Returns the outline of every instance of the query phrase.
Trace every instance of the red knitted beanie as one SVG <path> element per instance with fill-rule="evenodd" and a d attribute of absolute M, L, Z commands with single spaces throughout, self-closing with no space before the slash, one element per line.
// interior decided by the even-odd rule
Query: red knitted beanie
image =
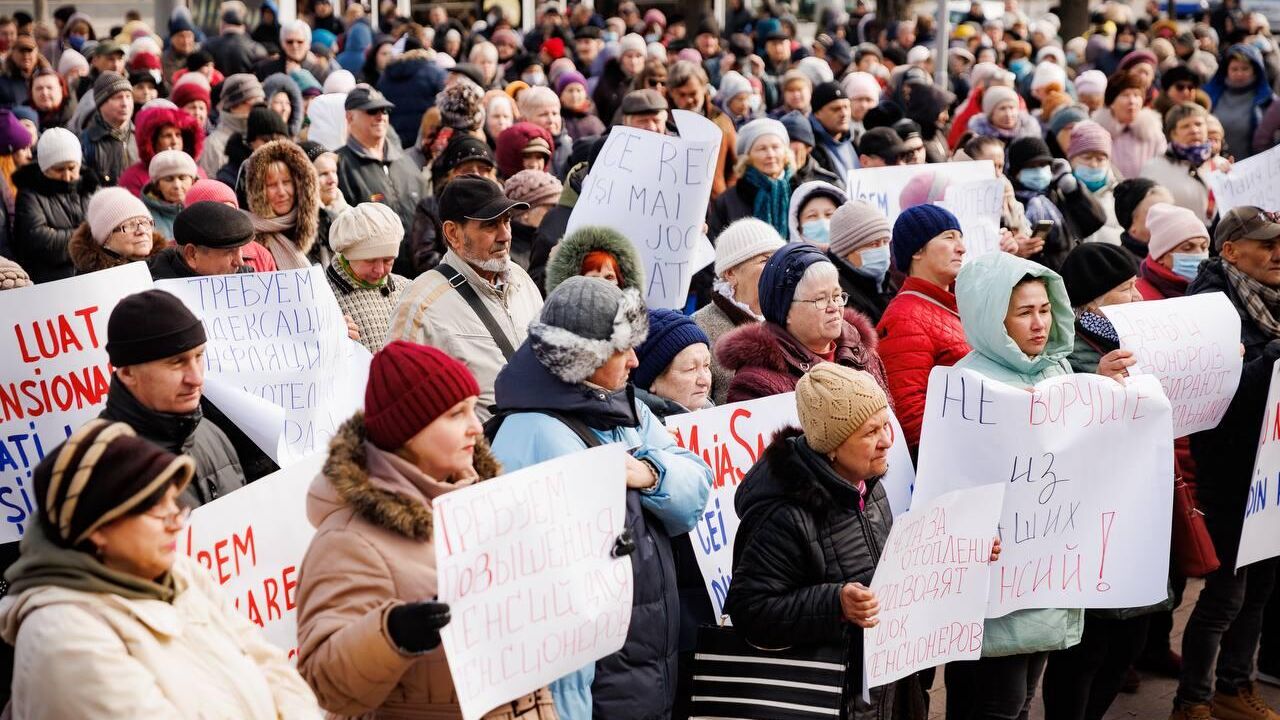
<path fill-rule="evenodd" d="M 402 447 L 407 441 L 452 407 L 466 398 L 479 395 L 480 390 L 474 376 L 463 364 L 436 348 L 398 340 L 390 343 L 374 355 L 370 367 L 365 397 L 365 420 L 368 437 L 379 448 L 389 451 Z"/>

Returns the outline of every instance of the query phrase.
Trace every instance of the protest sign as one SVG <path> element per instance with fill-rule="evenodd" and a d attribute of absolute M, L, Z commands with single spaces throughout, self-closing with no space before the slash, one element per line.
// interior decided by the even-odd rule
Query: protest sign
<path fill-rule="evenodd" d="M 262 629 L 265 637 L 294 658 L 297 651 L 297 599 L 298 571 L 315 531 L 306 515 L 306 496 L 312 482 L 322 469 L 328 453 L 318 452 L 194 510 L 181 543 L 186 554 L 195 559 L 213 576 L 241 613 Z"/>
<path fill-rule="evenodd" d="M 734 504 L 734 494 L 749 469 L 761 458 L 776 432 L 787 427 L 799 427 L 794 393 L 786 393 L 668 417 L 665 424 L 679 446 L 701 457 L 713 471 L 713 485 L 705 510 L 689 537 L 716 615 L 721 616 L 732 574 L 733 544 L 739 524 Z M 895 440 L 903 435 L 898 421 L 889 413 L 895 441 L 890 451 L 889 471 L 882 481 L 895 515 L 908 507 L 915 474 L 906 443 Z"/>
<path fill-rule="evenodd" d="M 1280 555 L 1280 380 L 1280 360 L 1272 366 L 1271 379 L 1251 482 L 1247 497 L 1241 536 L 1236 558 L 1236 570 L 1252 563 Z"/>
<path fill-rule="evenodd" d="M 620 126 L 613 128 L 585 180 L 567 225 L 566 235 L 583 226 L 607 226 L 625 235 L 635 245 L 644 267 L 646 300 L 650 307 L 677 309 L 685 306 L 692 275 L 714 260 L 714 249 L 702 234 L 722 135 L 715 124 L 697 114 L 677 109 L 672 113 L 681 134 L 677 137 Z"/>
<path fill-rule="evenodd" d="M 370 355 L 363 347 L 347 338 L 347 326 L 321 267 L 312 265 L 305 269 L 161 280 L 155 286 L 176 295 L 203 321 L 209 341 L 206 350 L 206 396 L 283 468 L 310 453 L 323 450 L 336 428 L 361 406 Z"/>
<path fill-rule="evenodd" d="M 436 555 L 439 600 L 450 604 L 452 621 L 440 632 L 464 719 L 473 720 L 500 704 L 530 692 L 621 648 L 629 627 L 633 590 L 631 560 L 611 556 L 616 538 L 626 526 L 625 448 L 617 443 L 565 456 L 439 496 L 433 500 L 433 539 Z"/>
<path fill-rule="evenodd" d="M 914 165 L 903 165 L 857 169 L 848 172 L 846 187 L 849 189 L 848 198 L 865 202 L 880 210 L 892 225 L 901 211 L 900 195 L 910 180 L 918 174 L 931 173 L 952 182 L 967 182 L 996 179 L 993 162 L 987 160 Z"/>
<path fill-rule="evenodd" d="M 31 488 L 32 471 L 39 461 L 85 422 L 97 416 L 105 405 L 113 371 L 105 350 L 108 317 L 115 306 L 124 296 L 150 288 L 152 281 L 144 263 L 130 263 L 120 267 L 63 280 L 0 292 L 0 316 L 10 328 L 7 341 L 0 343 L 0 435 L 0 500 L 4 521 L 0 523 L 0 543 L 18 541 L 35 516 L 36 499 Z"/>
<path fill-rule="evenodd" d="M 1225 173 L 1215 171 L 1208 173 L 1207 179 L 1212 190 L 1218 210 L 1224 213 L 1233 208 L 1243 206 L 1254 206 L 1273 211 L 1280 210 L 1280 197 L 1275 190 L 1280 179 L 1280 147 L 1274 147 L 1268 150 L 1232 164 L 1230 171 Z"/>
<path fill-rule="evenodd" d="M 963 259 L 965 263 L 989 253 L 1000 251 L 1000 227 L 1004 196 L 1004 182 L 999 179 L 954 182 L 945 189 L 944 200 L 936 203 L 953 213 L 960 222 L 966 252 Z"/>
<path fill-rule="evenodd" d="M 988 617 L 997 617 L 1024 608 L 1122 608 L 1148 605 L 1166 598 L 1174 470 L 1170 405 L 1154 376 L 1142 375 L 1128 378 L 1125 384 L 1092 373 L 1060 376 L 1039 383 L 1031 390 L 990 379 L 970 370 L 935 366 L 928 386 L 913 507 L 953 490 L 1004 480 L 1006 489 L 1001 519 L 1002 554 L 992 573 Z"/>
<path fill-rule="evenodd" d="M 1129 375 L 1150 374 L 1158 379 L 1173 407 L 1173 429 L 1175 438 L 1216 427 L 1225 413 L 1238 387 L 1242 370 L 1242 359 L 1239 352 L 1241 326 L 1238 312 L 1222 292 L 1108 306 L 1101 311 L 1111 322 L 1119 335 L 1121 347 L 1133 351 L 1136 364 L 1128 369 Z"/>
<path fill-rule="evenodd" d="M 989 560 L 1001 513 L 1004 485 L 996 483 L 949 492 L 896 517 L 870 585 L 880 603 L 879 625 L 863 632 L 863 654 L 868 688 L 887 684 L 917 671 L 948 662 L 975 659 L 981 656 L 990 577 Z"/>

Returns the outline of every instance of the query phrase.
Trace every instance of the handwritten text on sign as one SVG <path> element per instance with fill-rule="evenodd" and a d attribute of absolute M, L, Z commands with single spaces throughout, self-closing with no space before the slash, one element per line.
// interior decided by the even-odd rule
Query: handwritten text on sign
<path fill-rule="evenodd" d="M 1124 385 L 1102 376 L 1087 374 L 1060 376 L 1037 384 L 1032 391 L 992 380 L 970 370 L 938 367 L 930 373 L 913 505 L 956 489 L 973 487 L 1000 480 L 1007 484 L 1001 520 L 1002 555 L 992 574 L 988 617 L 997 617 L 1024 608 L 1116 608 L 1149 605 L 1165 598 L 1174 470 L 1169 403 L 1153 376 L 1135 376 Z"/>
<path fill-rule="evenodd" d="M 1004 185 L 1001 179 L 953 182 L 946 189 L 943 201 L 937 204 L 951 211 L 960 222 L 966 251 L 963 257 L 965 263 L 989 253 L 1000 251 L 1000 226 L 1004 197 Z"/>
<path fill-rule="evenodd" d="M 980 658 L 989 586 L 989 557 L 999 521 L 1004 485 L 999 483 L 953 491 L 920 504 L 896 519 L 870 586 L 880 603 L 879 625 L 864 632 L 863 648 L 868 688 L 887 684 L 919 670 L 948 662 Z"/>
<path fill-rule="evenodd" d="M 1280 210 L 1280 195 L 1275 191 L 1280 184 L 1280 147 L 1274 147 L 1264 152 L 1234 163 L 1228 173 L 1212 172 L 1207 176 L 1219 210 L 1223 212 L 1242 206 L 1254 206 L 1273 211 Z"/>
<path fill-rule="evenodd" d="M 615 540 L 625 526 L 625 448 L 615 444 L 575 453 L 437 497 L 433 502 L 435 546 L 440 600 L 451 605 L 452 621 L 441 634 L 464 717 L 471 720 L 496 707 L 622 648 L 628 630 L 633 594 L 631 559 L 610 557 Z"/>
<path fill-rule="evenodd" d="M 5 339 L 0 342 L 0 514 L 0 543 L 18 541 L 35 513 L 35 500 L 31 487 L 31 472 L 41 459 L 82 424 L 98 415 L 106 403 L 112 372 L 105 349 L 108 317 L 118 301 L 127 295 L 149 289 L 152 280 L 143 263 L 131 263 L 121 267 L 54 282 L 0 292 L 0 311 Z"/>
<path fill-rule="evenodd" d="M 193 511 L 182 542 L 185 552 L 205 567 L 233 600 L 237 609 L 261 628 L 269 641 L 295 657 L 297 642 L 297 601 L 298 569 L 315 532 L 306 515 L 306 496 L 313 479 L 320 473 L 327 453 L 317 453 Z"/>
<path fill-rule="evenodd" d="M 644 266 L 647 302 L 651 307 L 680 308 L 685 305 L 691 276 L 715 258 L 705 252 L 709 245 L 702 234 L 722 133 L 713 123 L 693 113 L 677 110 L 673 114 L 681 133 L 679 137 L 615 126 L 584 181 L 580 198 L 568 221 L 567 234 L 583 226 L 606 226 L 623 233 L 636 247 Z"/>
<path fill-rule="evenodd" d="M 1130 374 L 1149 374 L 1157 377 L 1173 407 L 1173 429 L 1175 438 L 1216 427 L 1225 413 L 1239 384 L 1242 368 L 1240 353 L 1240 322 L 1238 313 L 1222 292 L 1109 306 L 1102 311 L 1112 323 L 1119 335 L 1121 347 L 1134 351 L 1136 364 L 1129 369 Z"/>
<path fill-rule="evenodd" d="M 1280 555 L 1280 379 L 1280 360 L 1272 366 L 1270 385 L 1250 488 L 1247 497 L 1242 532 L 1236 558 L 1236 570 L 1251 563 Z"/>

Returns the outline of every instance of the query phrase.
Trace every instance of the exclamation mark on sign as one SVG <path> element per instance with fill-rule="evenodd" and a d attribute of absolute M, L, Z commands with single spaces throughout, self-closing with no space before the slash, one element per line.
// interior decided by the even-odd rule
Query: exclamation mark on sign
<path fill-rule="evenodd" d="M 1103 574 L 1105 567 L 1106 556 L 1110 531 L 1113 524 L 1115 511 L 1103 513 L 1101 517 L 1102 521 L 1102 546 L 1099 573 L 1099 578 L 1096 588 L 1098 592 L 1108 592 L 1111 586 L 1103 578 Z"/>

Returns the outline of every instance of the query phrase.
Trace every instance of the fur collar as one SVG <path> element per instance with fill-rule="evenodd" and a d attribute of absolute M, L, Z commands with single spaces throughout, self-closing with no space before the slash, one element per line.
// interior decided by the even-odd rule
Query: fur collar
<path fill-rule="evenodd" d="M 301 148 L 291 141 L 274 141 L 262 146 L 251 154 L 244 171 L 247 199 L 250 212 L 262 218 L 275 217 L 266 198 L 265 185 L 267 170 L 272 163 L 281 162 L 288 168 L 294 181 L 297 216 L 294 241 L 303 255 L 309 253 L 316 240 L 319 206 L 318 185 L 316 171 Z"/>
<path fill-rule="evenodd" d="M 797 357 L 796 349 L 784 346 L 773 324 L 768 322 L 743 324 L 728 333 L 716 344 L 716 356 L 719 363 L 729 371 L 736 372 L 748 367 L 759 367 L 781 373 L 787 373 L 805 359 Z M 865 316 L 855 310 L 846 308 L 844 312 L 845 326 L 836 347 L 836 361 L 856 353 L 865 358 L 876 353 L 877 335 L 873 325 Z"/>
<path fill-rule="evenodd" d="M 750 508 L 780 501 L 790 502 L 803 508 L 816 517 L 823 517 L 842 508 L 857 507 L 858 492 L 856 488 L 836 475 L 825 462 L 802 441 L 803 429 L 789 425 L 778 431 L 767 448 L 761 462 L 754 466 L 739 488 L 735 506 L 740 516 L 745 516 Z"/>
<path fill-rule="evenodd" d="M 358 515 L 374 525 L 416 540 L 430 540 L 432 536 L 432 511 L 430 506 L 396 493 L 376 487 L 370 481 L 366 461 L 366 449 L 367 437 L 363 412 L 358 412 L 339 428 L 330 442 L 329 451 L 322 472 L 342 500 L 350 505 Z M 488 480 L 501 474 L 501 467 L 484 438 L 479 438 L 476 445 L 473 466 L 480 480 Z"/>
<path fill-rule="evenodd" d="M 588 254 L 598 250 L 607 252 L 617 260 L 626 288 L 636 288 L 642 291 L 645 286 L 643 266 L 633 243 L 624 236 L 609 227 L 587 226 L 578 229 L 564 237 L 552 250 L 546 269 L 546 291 L 548 295 L 566 279 L 581 274 L 582 263 Z"/>
<path fill-rule="evenodd" d="M 399 64 L 414 61 L 432 61 L 432 53 L 425 49 L 414 49 L 402 53 L 392 58 L 388 64 L 388 67 Z"/>
<path fill-rule="evenodd" d="M 77 275 L 82 275 L 123 265 L 128 261 L 113 254 L 93 239 L 87 222 L 83 222 L 73 231 L 68 247 L 68 252 Z M 139 260 L 148 262 L 163 252 L 167 245 L 165 238 L 158 232 L 153 232 L 153 246 L 149 255 Z"/>

